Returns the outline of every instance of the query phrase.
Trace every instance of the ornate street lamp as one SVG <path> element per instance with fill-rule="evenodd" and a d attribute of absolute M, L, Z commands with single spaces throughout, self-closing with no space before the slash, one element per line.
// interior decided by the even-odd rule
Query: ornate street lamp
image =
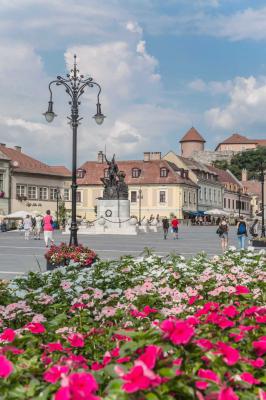
<path fill-rule="evenodd" d="M 77 187 L 77 130 L 79 123 L 82 118 L 79 117 L 79 105 L 81 104 L 79 100 L 87 87 L 90 88 L 96 86 L 98 89 L 96 109 L 96 113 L 93 117 L 98 125 L 102 124 L 105 117 L 101 111 L 101 106 L 99 98 L 101 91 L 100 85 L 91 78 L 84 78 L 84 76 L 79 74 L 79 70 L 77 68 L 76 59 L 76 55 L 74 55 L 74 65 L 69 74 L 67 74 L 67 78 L 63 78 L 58 75 L 56 80 L 51 81 L 49 85 L 50 97 L 48 104 L 48 110 L 43 114 L 45 117 L 47 122 L 52 122 L 57 115 L 54 113 L 53 106 L 53 100 L 51 86 L 54 84 L 58 86 L 64 86 L 67 94 L 70 96 L 71 116 L 68 118 L 72 127 L 73 134 L 72 157 L 72 215 L 70 231 L 70 245 L 74 244 L 76 247 L 78 244 L 77 233 L 78 229 L 76 217 L 76 208 L 77 201 L 76 197 Z"/>
<path fill-rule="evenodd" d="M 265 171 L 263 167 L 261 167 L 260 175 L 261 187 L 262 205 L 262 223 L 261 236 L 264 237 L 265 237 L 265 211 L 264 206 L 265 208 L 264 201 L 265 203 L 264 194 L 264 183 L 265 185 L 264 179 Z"/>

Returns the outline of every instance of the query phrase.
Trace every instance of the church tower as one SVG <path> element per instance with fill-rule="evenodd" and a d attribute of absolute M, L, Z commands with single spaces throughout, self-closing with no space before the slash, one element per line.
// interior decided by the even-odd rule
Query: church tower
<path fill-rule="evenodd" d="M 181 156 L 187 158 L 188 158 L 192 157 L 194 152 L 200 151 L 204 151 L 204 144 L 206 141 L 194 127 L 192 127 L 183 137 L 180 141 L 181 147 Z"/>

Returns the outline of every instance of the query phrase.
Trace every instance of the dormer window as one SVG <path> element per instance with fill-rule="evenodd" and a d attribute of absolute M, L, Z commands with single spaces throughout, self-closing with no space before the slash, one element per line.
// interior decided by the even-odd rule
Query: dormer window
<path fill-rule="evenodd" d="M 105 168 L 104 171 L 104 177 L 107 178 L 108 178 L 108 170 L 109 172 L 108 168 Z"/>
<path fill-rule="evenodd" d="M 141 172 L 142 171 L 138 168 L 133 168 L 132 171 L 132 177 L 134 178 L 138 178 L 140 176 Z"/>
<path fill-rule="evenodd" d="M 81 178 L 80 179 L 84 178 L 86 171 L 84 169 L 80 168 L 78 169 L 77 170 L 77 178 Z"/>
<path fill-rule="evenodd" d="M 168 176 L 168 172 L 167 168 L 160 168 L 160 177 L 167 177 Z"/>

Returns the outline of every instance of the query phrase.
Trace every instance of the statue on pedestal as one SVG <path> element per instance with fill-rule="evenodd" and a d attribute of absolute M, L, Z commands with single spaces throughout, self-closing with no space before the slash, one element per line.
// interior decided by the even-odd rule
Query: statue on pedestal
<path fill-rule="evenodd" d="M 105 156 L 106 163 L 108 164 L 108 170 L 107 177 L 100 178 L 104 185 L 103 200 L 110 200 L 119 199 L 128 200 L 128 186 L 125 182 L 125 174 L 123 171 L 119 171 L 118 166 L 115 160 L 115 154 L 110 162 Z"/>

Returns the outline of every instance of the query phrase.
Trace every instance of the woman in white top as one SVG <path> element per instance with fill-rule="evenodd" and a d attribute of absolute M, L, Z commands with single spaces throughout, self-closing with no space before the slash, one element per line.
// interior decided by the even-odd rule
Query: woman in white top
<path fill-rule="evenodd" d="M 34 239 L 36 240 L 40 240 L 40 234 L 42 230 L 42 220 L 43 220 L 42 216 L 38 215 L 36 218 L 36 223 L 34 231 Z"/>
<path fill-rule="evenodd" d="M 32 223 L 31 219 L 29 215 L 27 215 L 23 222 L 23 225 L 25 233 L 25 240 L 29 240 L 31 228 L 32 228 Z"/>

